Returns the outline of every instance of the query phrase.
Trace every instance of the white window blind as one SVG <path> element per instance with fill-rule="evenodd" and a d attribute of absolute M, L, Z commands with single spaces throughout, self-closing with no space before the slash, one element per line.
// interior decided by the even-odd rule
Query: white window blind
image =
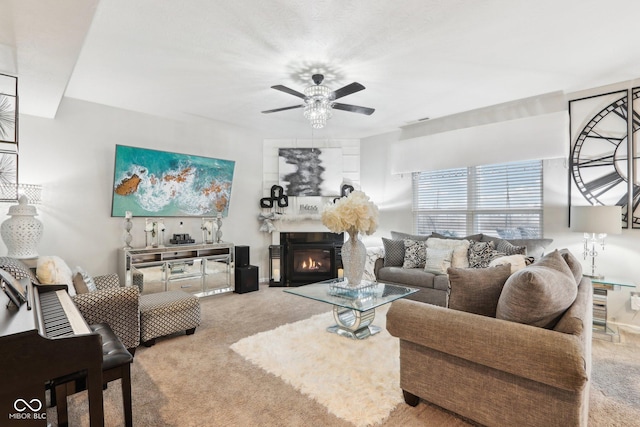
<path fill-rule="evenodd" d="M 530 161 L 425 172 L 413 173 L 413 208 L 415 231 L 420 234 L 435 232 L 452 236 L 464 236 L 469 234 L 480 233 L 507 238 L 541 237 L 543 233 L 543 185 L 542 160 Z"/>

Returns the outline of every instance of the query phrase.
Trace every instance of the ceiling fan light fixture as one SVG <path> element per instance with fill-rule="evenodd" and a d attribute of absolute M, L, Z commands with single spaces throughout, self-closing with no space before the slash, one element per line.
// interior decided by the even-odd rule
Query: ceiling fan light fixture
<path fill-rule="evenodd" d="M 327 98 L 323 100 L 310 100 L 305 106 L 303 112 L 304 116 L 311 124 L 312 128 L 316 129 L 320 129 L 324 127 L 327 121 L 332 115 L 332 111 L 331 104 Z"/>

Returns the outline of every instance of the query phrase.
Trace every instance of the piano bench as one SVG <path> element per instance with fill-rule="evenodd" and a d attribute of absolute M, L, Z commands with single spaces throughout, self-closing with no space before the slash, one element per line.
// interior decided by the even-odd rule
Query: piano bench
<path fill-rule="evenodd" d="M 172 334 L 177 332 L 184 331 L 188 334 L 194 333 L 196 327 L 199 326 L 201 319 L 201 313 L 199 300 L 195 295 L 179 290 L 140 295 L 140 319 L 141 341 L 145 346 L 150 347 L 155 343 L 155 338 Z"/>
<path fill-rule="evenodd" d="M 132 411 L 130 366 L 133 361 L 133 357 L 110 328 L 108 324 L 96 324 L 89 326 L 92 332 L 100 334 L 102 340 L 103 358 L 102 362 L 103 382 L 105 388 L 108 383 L 117 379 L 121 379 L 125 426 L 132 427 Z M 80 372 L 53 381 L 58 421 L 59 427 L 68 425 L 67 396 L 84 390 L 84 378 Z"/>

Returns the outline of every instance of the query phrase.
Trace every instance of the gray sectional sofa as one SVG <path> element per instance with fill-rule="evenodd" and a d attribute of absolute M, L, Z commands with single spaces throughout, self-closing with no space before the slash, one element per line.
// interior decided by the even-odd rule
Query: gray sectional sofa
<path fill-rule="evenodd" d="M 419 288 L 420 291 L 408 297 L 412 300 L 447 307 L 449 284 L 449 277 L 445 274 L 436 274 L 426 271 L 422 268 L 404 268 L 399 248 L 405 240 L 426 241 L 430 238 L 447 239 L 455 239 L 450 237 L 435 233 L 428 235 L 415 235 L 399 232 L 391 231 L 391 239 L 382 238 L 385 249 L 385 257 L 377 260 L 374 266 L 374 273 L 377 280 L 382 282 L 409 286 Z M 512 239 L 506 240 L 482 234 L 478 234 L 461 238 L 477 242 L 493 242 L 497 249 L 503 241 L 519 248 L 527 248 L 523 251 L 532 261 L 541 257 L 553 239 L 540 238 L 536 239 Z"/>

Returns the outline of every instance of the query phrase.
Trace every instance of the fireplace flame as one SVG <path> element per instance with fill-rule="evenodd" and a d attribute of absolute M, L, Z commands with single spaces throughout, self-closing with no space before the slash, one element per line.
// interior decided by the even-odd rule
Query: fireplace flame
<path fill-rule="evenodd" d="M 306 259 L 302 264 L 302 269 L 307 270 L 317 270 L 321 268 L 322 267 L 322 263 L 316 261 L 309 257 L 307 263 Z"/>

